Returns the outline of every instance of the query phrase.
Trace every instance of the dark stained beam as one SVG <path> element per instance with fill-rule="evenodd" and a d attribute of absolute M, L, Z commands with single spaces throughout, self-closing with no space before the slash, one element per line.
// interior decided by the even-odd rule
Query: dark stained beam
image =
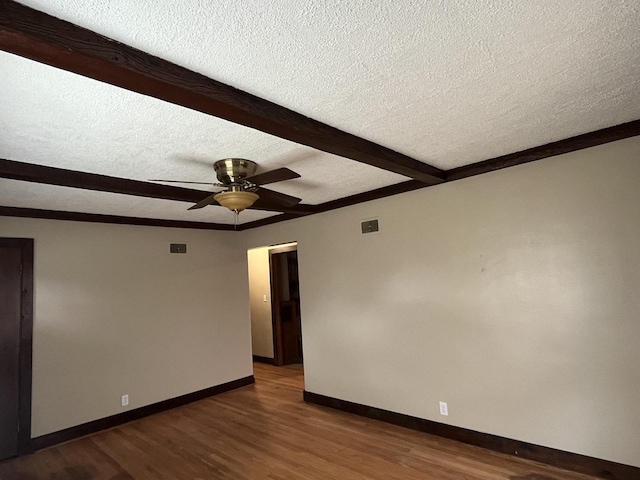
<path fill-rule="evenodd" d="M 335 128 L 167 61 L 107 38 L 88 30 L 9 0 L 0 0 L 0 48 L 5 51 L 107 83 L 208 114 L 298 143 L 409 177 L 430 185 L 444 182 L 444 171 L 387 148 Z"/>
<path fill-rule="evenodd" d="M 630 122 L 592 132 L 587 133 L 525 150 L 449 170 L 445 173 L 447 181 L 452 181 L 517 165 L 567 153 L 619 140 L 640 135 L 640 119 Z"/>
<path fill-rule="evenodd" d="M 238 225 L 237 230 L 241 231 L 268 225 L 282 222 L 293 219 L 300 218 L 305 215 L 294 215 L 286 213 L 281 214 L 273 216 L 262 219 L 249 222 Z"/>
<path fill-rule="evenodd" d="M 4 159 L 0 159 L 0 178 L 5 178 L 24 181 L 121 194 L 195 203 L 210 195 L 211 192 L 121 178 L 38 165 Z M 251 208 L 258 210 L 277 211 L 301 215 L 314 212 L 314 207 L 301 204 L 291 207 L 275 207 L 259 199 Z"/>
<path fill-rule="evenodd" d="M 197 229 L 216 230 L 234 230 L 234 225 L 213 223 L 158 219 L 98 214 L 37 209 L 0 206 L 0 216 L 49 219 L 71 221 L 75 221 L 95 223 L 120 224 L 164 227 Z"/>
<path fill-rule="evenodd" d="M 17 180 L 84 189 L 171 200 L 195 203 L 211 193 L 209 192 L 115 177 L 33 164 L 4 159 L 0 159 L 0 177 Z"/>
<path fill-rule="evenodd" d="M 370 201 L 411 191 L 427 187 L 428 186 L 421 182 L 413 180 L 409 180 L 404 182 L 349 196 L 327 202 L 316 206 L 316 213 L 323 212 L 356 204 Z"/>

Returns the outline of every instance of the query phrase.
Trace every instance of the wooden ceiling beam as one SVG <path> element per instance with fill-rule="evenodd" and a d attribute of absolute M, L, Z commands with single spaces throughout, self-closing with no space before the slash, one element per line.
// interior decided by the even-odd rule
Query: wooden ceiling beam
<path fill-rule="evenodd" d="M 78 212 L 60 211 L 26 208 L 0 206 L 0 216 L 28 218 L 32 218 L 99 223 L 164 227 L 212 230 L 238 230 L 234 225 L 230 224 L 159 219 L 122 216 Z"/>
<path fill-rule="evenodd" d="M 27 163 L 4 159 L 0 159 L 0 178 L 3 178 L 90 190 L 145 197 L 195 203 L 210 195 L 210 191 L 198 190 L 102 175 Z M 250 208 L 257 210 L 275 211 L 294 215 L 303 215 L 315 212 L 315 207 L 302 204 L 291 207 L 283 207 L 275 209 L 270 205 L 265 205 L 259 200 Z"/>
<path fill-rule="evenodd" d="M 640 119 L 579 135 L 517 152 L 459 167 L 446 171 L 446 181 L 453 181 L 501 169 L 535 161 L 584 149 L 640 135 Z"/>
<path fill-rule="evenodd" d="M 5 51 L 87 77 L 195 110 L 261 131 L 278 137 L 409 177 L 429 185 L 444 182 L 444 171 L 387 148 L 315 120 L 283 107 L 103 36 L 91 31 L 10 0 L 0 0 L 0 48 Z"/>

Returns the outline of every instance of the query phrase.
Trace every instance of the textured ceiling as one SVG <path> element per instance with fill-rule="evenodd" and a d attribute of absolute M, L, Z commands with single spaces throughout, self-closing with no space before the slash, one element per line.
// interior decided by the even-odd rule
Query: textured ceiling
<path fill-rule="evenodd" d="M 315 204 L 403 181 L 406 177 L 290 142 L 276 137 L 150 97 L 145 96 L 9 54 L 0 51 L 0 68 L 2 72 L 0 102 L 4 110 L 0 122 L 0 158 L 146 181 L 154 178 L 212 182 L 217 182 L 213 166 L 215 160 L 230 157 L 239 157 L 257 161 L 261 171 L 286 166 L 300 174 L 301 178 L 270 185 L 269 188 L 302 198 L 304 203 Z"/>
<path fill-rule="evenodd" d="M 634 1 L 401 1 L 331 0 L 307 2 L 282 1 L 106 2 L 99 0 L 32 0 L 21 2 L 90 29 L 441 168 L 448 169 L 640 118 L 640 2 Z M 301 197 L 305 203 L 318 203 L 405 180 L 405 178 L 304 147 L 178 107 L 4 54 L 0 55 L 1 156 L 29 162 L 138 179 L 157 177 L 200 180 L 213 177 L 208 166 L 198 162 L 229 156 L 245 156 L 268 168 L 287 166 L 302 174 L 302 179 L 276 184 L 272 188 Z"/>

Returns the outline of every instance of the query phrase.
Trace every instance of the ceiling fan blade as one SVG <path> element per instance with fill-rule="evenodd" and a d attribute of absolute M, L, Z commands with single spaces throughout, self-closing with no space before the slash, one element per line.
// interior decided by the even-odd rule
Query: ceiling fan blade
<path fill-rule="evenodd" d="M 263 200 L 267 203 L 286 206 L 288 207 L 296 205 L 302 200 L 296 197 L 285 194 L 264 188 L 259 187 L 256 192 L 262 200 Z"/>
<path fill-rule="evenodd" d="M 215 202 L 214 197 L 217 193 L 208 196 L 202 200 L 195 204 L 189 208 L 187 209 L 190 210 L 199 209 L 204 207 Z"/>
<path fill-rule="evenodd" d="M 281 181 L 288 180 L 301 177 L 299 174 L 287 168 L 279 168 L 245 178 L 244 180 L 252 183 L 256 185 L 264 185 Z"/>
<path fill-rule="evenodd" d="M 172 183 L 194 184 L 202 185 L 217 186 L 224 186 L 224 185 L 217 183 L 205 182 L 183 181 L 170 180 L 156 179 L 148 179 L 147 181 L 153 182 Z"/>

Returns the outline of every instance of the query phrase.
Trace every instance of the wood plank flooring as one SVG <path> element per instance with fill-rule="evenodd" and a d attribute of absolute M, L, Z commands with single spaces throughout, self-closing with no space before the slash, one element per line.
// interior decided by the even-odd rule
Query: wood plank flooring
<path fill-rule="evenodd" d="M 303 370 L 254 363 L 256 384 L 216 396 L 23 457 L 0 463 L 0 480 L 104 480 L 148 479 L 191 480 L 228 479 L 241 480 L 329 479 L 442 480 L 586 480 L 592 478 L 540 464 L 337 411 L 302 403 Z"/>

